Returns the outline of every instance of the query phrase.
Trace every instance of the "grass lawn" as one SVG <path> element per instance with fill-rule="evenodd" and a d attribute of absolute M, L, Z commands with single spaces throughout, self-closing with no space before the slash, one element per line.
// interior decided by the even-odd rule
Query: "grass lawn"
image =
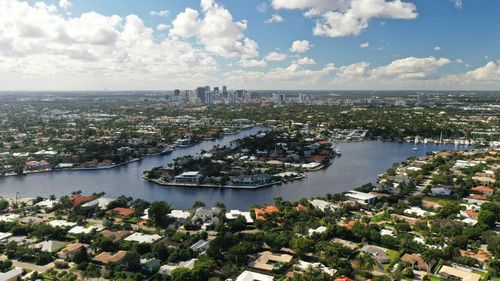
<path fill-rule="evenodd" d="M 425 200 L 437 203 L 442 205 L 446 203 L 457 203 L 457 200 L 449 198 L 436 197 L 428 196 L 424 196 L 423 200 Z"/>
<path fill-rule="evenodd" d="M 394 263 L 395 262 L 399 259 L 400 255 L 401 254 L 397 251 L 389 249 L 387 249 L 386 253 L 390 258 L 390 262 Z"/>

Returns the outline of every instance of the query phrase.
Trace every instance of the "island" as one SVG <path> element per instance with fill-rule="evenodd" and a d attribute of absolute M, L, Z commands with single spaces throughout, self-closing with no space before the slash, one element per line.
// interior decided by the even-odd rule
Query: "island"
<path fill-rule="evenodd" d="M 306 124 L 294 123 L 289 126 L 277 128 L 274 130 L 263 132 L 231 142 L 229 146 L 215 146 L 208 151 L 203 151 L 198 155 L 189 155 L 177 158 L 171 163 L 165 166 L 156 167 L 143 173 L 144 179 L 166 186 L 225 188 L 239 188 L 252 189 L 270 186 L 304 178 L 306 172 L 319 170 L 328 167 L 340 152 L 330 139 L 326 130 L 316 129 L 311 130 Z"/>

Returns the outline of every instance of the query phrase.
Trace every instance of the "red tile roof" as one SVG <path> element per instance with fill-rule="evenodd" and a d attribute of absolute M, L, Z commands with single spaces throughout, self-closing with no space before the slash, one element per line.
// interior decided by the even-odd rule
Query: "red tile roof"
<path fill-rule="evenodd" d="M 335 281 L 354 281 L 356 280 L 352 279 L 345 275 L 343 275 L 335 279 Z"/>
<path fill-rule="evenodd" d="M 136 212 L 134 210 L 127 208 L 117 207 L 107 212 L 110 213 L 117 215 L 115 216 L 123 217 L 127 217 L 132 215 Z"/>
<path fill-rule="evenodd" d="M 254 209 L 256 216 L 257 219 L 260 220 L 265 220 L 265 214 L 269 214 L 277 212 L 279 212 L 279 210 L 276 206 L 272 205 L 271 205 L 264 208 L 258 208 Z"/>
<path fill-rule="evenodd" d="M 472 188 L 469 190 L 479 192 L 481 193 L 485 193 L 492 194 L 496 191 L 494 189 L 486 186 L 477 186 Z"/>
<path fill-rule="evenodd" d="M 79 206 L 85 203 L 96 199 L 98 197 L 94 195 L 87 196 L 83 196 L 79 194 L 75 194 L 71 199 L 70 198 L 72 206 L 75 207 Z"/>

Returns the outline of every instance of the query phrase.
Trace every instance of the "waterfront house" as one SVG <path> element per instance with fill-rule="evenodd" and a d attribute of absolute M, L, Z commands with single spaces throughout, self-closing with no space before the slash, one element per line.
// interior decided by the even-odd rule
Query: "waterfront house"
<path fill-rule="evenodd" d="M 175 182 L 178 183 L 197 184 L 202 180 L 203 176 L 204 175 L 197 171 L 187 171 L 189 172 L 185 172 L 177 176 L 175 176 Z"/>
<path fill-rule="evenodd" d="M 191 215 L 190 212 L 181 210 L 172 210 L 170 214 L 167 214 L 167 217 L 173 219 L 174 219 L 182 223 L 186 221 L 190 216 Z"/>
<path fill-rule="evenodd" d="M 251 217 L 250 212 L 242 212 L 238 210 L 229 210 L 231 211 L 225 214 L 227 220 L 233 220 L 240 216 L 244 217 L 247 223 L 253 223 L 253 219 Z"/>
<path fill-rule="evenodd" d="M 318 199 L 314 199 L 309 201 L 315 208 L 319 209 L 324 212 L 324 211 L 328 209 L 333 210 L 334 210 L 335 207 L 334 204 L 331 203 L 327 201 Z"/>
<path fill-rule="evenodd" d="M 260 174 L 258 175 L 242 175 L 230 177 L 230 183 L 231 185 L 242 186 L 254 186 L 263 185 L 271 182 L 271 176 L 266 174 Z"/>
<path fill-rule="evenodd" d="M 355 191 L 350 191 L 345 194 L 349 199 L 350 199 L 363 205 L 366 205 L 375 203 L 377 196 L 367 193 Z"/>
<path fill-rule="evenodd" d="M 123 218 L 131 216 L 131 215 L 135 214 L 135 211 L 128 208 L 118 207 L 108 211 L 107 213 L 115 216 L 119 218 Z"/>
<path fill-rule="evenodd" d="M 109 204 L 109 203 L 113 201 L 113 199 L 101 197 L 96 199 L 85 203 L 80 206 L 85 207 L 97 207 L 103 210 L 107 209 L 107 207 Z"/>

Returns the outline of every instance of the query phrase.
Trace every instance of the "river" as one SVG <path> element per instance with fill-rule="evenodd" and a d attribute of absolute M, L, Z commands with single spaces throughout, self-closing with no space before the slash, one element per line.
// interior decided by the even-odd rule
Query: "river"
<path fill-rule="evenodd" d="M 175 208 L 190 208 L 195 200 L 203 201 L 208 205 L 212 205 L 217 202 L 223 202 L 228 208 L 237 209 L 246 209 L 254 204 L 272 203 L 274 197 L 280 196 L 286 200 L 293 200 L 305 197 L 311 197 L 347 191 L 366 183 L 375 181 L 378 174 L 382 173 L 395 162 L 400 162 L 411 156 L 418 156 L 425 155 L 428 151 L 456 149 L 453 145 L 418 144 L 419 150 L 413 150 L 414 144 L 370 141 L 347 143 L 342 143 L 338 145 L 342 152 L 342 156 L 335 159 L 332 165 L 326 169 L 316 172 L 307 173 L 307 178 L 290 183 L 256 190 L 246 190 L 167 187 L 154 184 L 143 179 L 141 175 L 143 171 L 169 163 L 175 158 L 185 155 L 198 153 L 202 150 L 208 150 L 214 145 L 227 145 L 233 140 L 254 134 L 265 128 L 256 127 L 213 141 L 205 141 L 192 147 L 178 149 L 168 155 L 146 157 L 140 161 L 112 169 L 91 171 L 64 171 L 0 178 L 0 196 L 14 198 L 17 192 L 20 197 L 48 196 L 53 195 L 59 196 L 68 194 L 79 189 L 85 194 L 105 192 L 107 197 L 114 198 L 124 195 L 151 201 L 158 200 L 164 200 L 168 202 Z"/>

